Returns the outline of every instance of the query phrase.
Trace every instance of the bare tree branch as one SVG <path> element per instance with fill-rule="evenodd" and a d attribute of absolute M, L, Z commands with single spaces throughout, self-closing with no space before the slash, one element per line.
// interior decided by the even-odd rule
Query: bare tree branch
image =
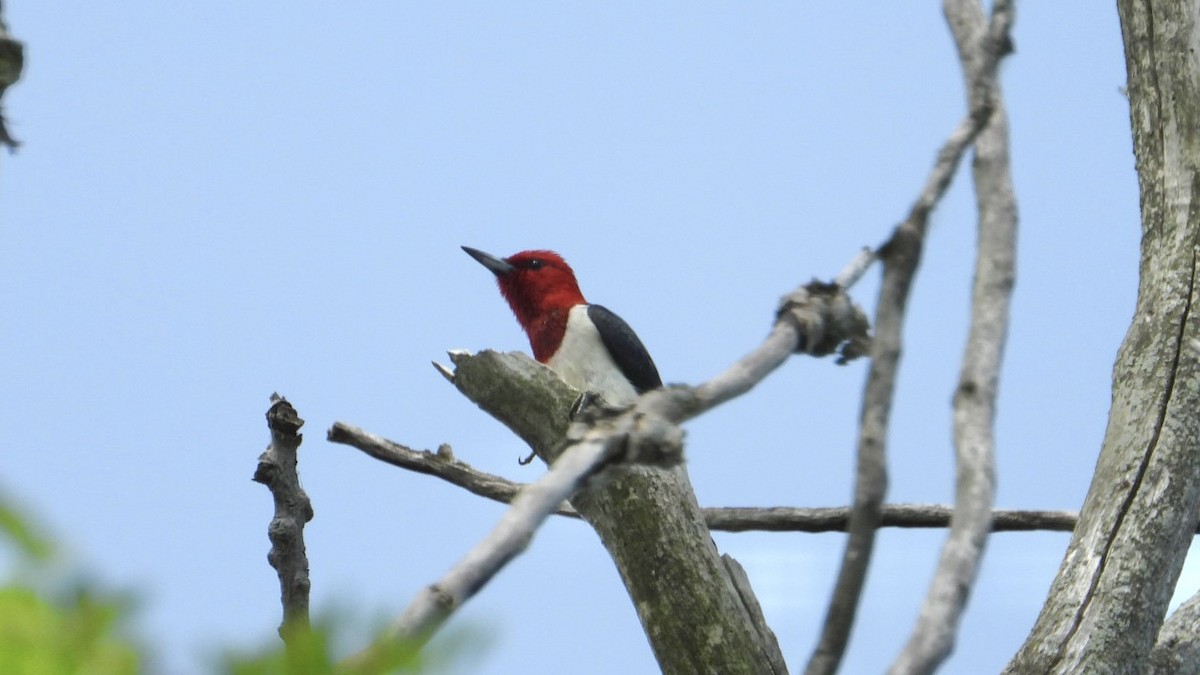
<path fill-rule="evenodd" d="M 943 8 L 957 47 L 971 110 L 991 110 L 986 126 L 975 141 L 974 183 L 979 215 L 977 252 L 970 327 L 954 402 L 953 424 L 957 466 L 955 511 L 939 563 L 912 635 L 889 671 L 896 674 L 933 672 L 952 651 L 960 617 L 977 575 L 991 523 L 995 487 L 993 426 L 997 391 L 1015 269 L 1016 239 L 1016 205 L 1009 167 L 1007 122 L 995 70 L 1000 58 L 1009 51 L 1008 32 L 1013 10 L 1008 2 L 995 2 L 990 26 L 979 0 L 945 0 Z"/>
<path fill-rule="evenodd" d="M 876 313 L 870 365 L 861 413 L 854 504 L 846 527 L 849 534 L 841 565 L 820 638 L 805 670 L 810 675 L 830 674 L 836 672 L 846 648 L 870 558 L 887 482 L 884 447 L 899 355 L 904 312 L 910 285 L 918 264 L 924 229 L 924 214 L 916 221 L 911 218 L 900 226 L 882 250 L 884 271 Z M 957 162 L 943 163 L 940 156 L 935 172 L 945 170 L 949 176 Z"/>
<path fill-rule="evenodd" d="M 721 672 L 738 673 L 786 672 L 773 634 L 759 630 L 764 624 L 754 618 L 754 607 L 743 600 L 748 589 L 736 585 L 706 529 L 683 465 L 670 468 L 654 466 L 620 466 L 604 473 L 604 481 L 591 481 L 570 498 L 573 505 L 596 531 L 623 579 L 660 666 L 665 673 Z M 564 435 L 573 438 L 572 443 L 590 443 L 596 430 L 577 424 L 568 429 L 566 413 L 580 393 L 563 383 L 551 370 L 521 354 L 484 351 L 474 355 L 454 354 L 453 383 L 461 392 L 528 442 L 539 456 L 552 460 L 559 455 Z M 638 406 L 673 405 L 677 414 L 691 399 L 672 404 L 673 396 L 686 396 L 687 388 L 682 392 L 655 391 L 656 402 L 641 400 L 631 410 L 595 422 L 620 444 L 637 448 L 672 427 L 665 415 L 640 411 Z"/>
<path fill-rule="evenodd" d="M 863 355 L 869 342 L 865 316 L 849 299 L 842 285 L 813 282 L 786 296 L 777 311 L 775 325 L 768 340 L 729 369 L 701 387 L 674 386 L 649 392 L 624 412 L 590 408 L 582 422 L 568 425 L 565 412 L 577 394 L 549 370 L 521 355 L 451 353 L 456 371 L 436 364 L 439 372 L 471 399 L 522 437 L 557 472 L 565 456 L 613 453 L 667 470 L 654 471 L 639 465 L 617 473 L 604 486 L 576 491 L 588 470 L 554 484 L 566 492 L 538 492 L 538 500 L 523 497 L 533 486 L 515 496 L 511 516 L 441 581 L 427 589 L 393 627 L 390 640 L 425 641 L 447 616 L 529 543 L 534 528 L 568 496 L 600 536 L 616 562 L 664 671 L 693 672 L 698 668 L 723 672 L 787 672 L 782 656 L 747 583 L 716 551 L 682 465 L 682 433 L 677 424 L 752 388 L 792 353 L 839 354 L 843 361 Z M 870 256 L 859 255 L 838 278 L 849 284 L 870 264 Z M 330 432 L 330 440 L 345 442 L 368 435 L 337 424 Z M 368 439 L 371 454 L 390 459 L 401 453 L 379 451 L 381 439 Z M 433 464 L 424 458 L 411 466 L 424 471 Z M 672 559 L 671 574 L 661 574 L 663 559 Z M 627 494 L 654 495 L 654 499 L 628 500 Z M 370 649 L 355 658 L 360 662 L 373 656 Z"/>
<path fill-rule="evenodd" d="M 403 445 L 338 421 L 329 432 L 329 440 L 354 447 L 381 461 L 403 468 L 437 477 L 477 495 L 502 503 L 510 503 L 519 491 L 527 485 L 477 470 L 453 456 L 448 447 L 443 445 L 437 452 L 412 450 Z M 711 530 L 734 532 L 761 531 L 822 533 L 847 531 L 851 507 L 802 508 L 798 507 L 708 507 L 701 509 L 707 524 Z M 1070 532 L 1077 518 L 1075 512 L 1063 511 L 997 509 L 992 514 L 992 532 L 1050 531 Z M 881 506 L 879 527 L 912 528 L 944 528 L 949 525 L 953 508 L 945 505 L 885 504 Z M 574 508 L 564 502 L 553 513 L 572 518 L 581 517 Z"/>
<path fill-rule="evenodd" d="M 1200 176 L 1195 168 L 1200 165 L 1200 66 L 1195 55 L 1200 39 L 1200 1 L 1117 0 L 1126 60 L 1129 109 L 1140 196 L 1141 226 L 1139 284 L 1135 313 L 1117 355 L 1112 377 L 1112 401 L 1103 443 L 1079 522 L 1032 632 L 1004 671 L 1008 673 L 1145 673 L 1200 515 L 1200 386 L 1200 365 L 1192 346 L 1200 334 L 1196 308 L 1200 298 Z"/>
<path fill-rule="evenodd" d="M 566 499 L 575 493 L 588 478 L 612 461 L 622 459 L 628 448 L 607 438 L 597 442 L 578 443 L 562 453 L 542 477 L 519 492 L 495 528 L 441 579 L 422 590 L 390 628 L 385 640 L 391 643 L 401 642 L 416 646 L 426 642 L 442 624 L 510 561 L 527 548 L 541 523 Z M 339 424 L 329 431 L 329 441 L 346 443 L 348 430 L 361 437 L 365 433 Z M 682 434 L 674 437 L 676 462 L 681 458 Z M 351 658 L 351 663 L 372 660 L 369 651 Z"/>
<path fill-rule="evenodd" d="M 304 423 L 290 402 L 274 393 L 271 398 L 272 404 L 266 415 L 272 441 L 260 458 L 253 480 L 269 487 L 273 497 L 275 513 L 267 531 L 272 545 L 267 560 L 277 572 L 280 581 L 283 621 L 279 630 L 285 641 L 289 643 L 293 630 L 307 631 L 309 624 L 309 595 L 310 587 L 309 570 L 303 535 L 304 525 L 314 517 L 310 500 L 300 485 L 297 469 L 297 450 L 303 440 L 299 430 Z"/>
<path fill-rule="evenodd" d="M 850 289 L 877 260 L 876 251 L 869 247 L 864 247 L 855 258 L 851 260 L 835 278 L 833 283 L 845 289 Z"/>
<path fill-rule="evenodd" d="M 380 461 L 405 469 L 434 476 L 465 489 L 477 495 L 502 503 L 510 503 L 517 493 L 528 484 L 514 482 L 496 475 L 480 471 L 455 458 L 449 445 L 444 444 L 435 452 L 414 450 L 401 444 L 365 431 L 355 426 L 336 421 L 328 432 L 329 442 L 349 445 Z M 560 514 L 578 517 L 577 513 L 567 505 L 558 509 Z"/>
<path fill-rule="evenodd" d="M 800 287 L 782 299 L 773 329 L 761 345 L 711 380 L 694 388 L 677 386 L 644 394 L 632 413 L 660 414 L 672 421 L 682 422 L 749 391 L 794 353 L 801 352 L 822 356 L 836 352 L 840 354 L 839 364 L 866 354 L 870 340 L 867 335 L 869 325 L 863 313 L 844 292 L 850 287 L 836 282 L 827 284 L 815 281 Z M 852 283 L 861 276 L 861 271 L 871 262 L 870 258 L 860 254 L 854 258 L 837 278 Z"/>
<path fill-rule="evenodd" d="M 1163 625 L 1160 631 L 1155 645 L 1150 654 L 1150 667 L 1148 672 L 1154 675 L 1200 675 L 1200 593 L 1192 597 L 1175 610 Z"/>
<path fill-rule="evenodd" d="M 750 589 L 736 584 L 712 544 L 682 467 L 667 473 L 627 472 L 605 490 L 583 491 L 572 500 L 596 530 L 617 563 L 663 669 L 704 667 L 751 672 L 767 666 L 774 672 L 786 672 L 773 634 L 762 632 L 766 623 L 754 618 L 758 604 L 743 601 Z M 751 389 L 795 351 L 822 355 L 839 352 L 843 361 L 862 355 L 868 343 L 866 319 L 838 284 L 809 283 L 785 297 L 768 340 L 719 376 L 699 387 L 674 386 L 645 393 L 628 411 L 590 418 L 587 425 L 572 425 L 561 444 L 564 405 L 529 405 L 532 400 L 545 399 L 547 389 L 564 386 L 547 370 L 529 370 L 526 357 L 485 352 L 477 356 L 452 354 L 457 371 L 439 365 L 438 370 L 482 407 L 525 439 L 544 460 L 553 465 L 562 452 L 578 445 L 619 446 L 636 457 L 651 453 L 675 432 L 675 425 Z M 655 541 L 679 561 L 673 577 L 658 574 L 654 561 L 633 562 L 645 553 L 647 541 Z M 868 262 L 860 255 L 841 278 L 855 279 Z M 630 493 L 658 495 L 654 502 L 634 503 L 617 496 Z M 696 639 L 719 630 L 720 640 Z M 635 522 L 653 526 L 639 534 Z M 705 621 L 713 622 L 710 629 L 696 628 Z M 409 622 L 422 630 L 426 624 Z M 703 616 L 694 612 L 703 605 Z"/>
<path fill-rule="evenodd" d="M 938 153 L 934 166 L 906 219 L 878 251 L 884 262 L 884 271 L 876 313 L 871 360 L 860 418 L 860 430 L 853 510 L 848 529 L 849 537 L 820 638 L 806 668 L 808 675 L 829 674 L 837 670 L 846 649 L 871 557 L 876 529 L 881 525 L 883 501 L 887 485 L 886 458 L 886 437 L 901 347 L 906 303 L 919 263 L 929 216 L 947 189 L 963 155 L 988 123 L 993 111 L 990 96 L 972 100 L 969 113 L 947 139 Z M 994 22 L 996 39 L 1006 40 L 1011 16 L 1007 21 Z M 989 66 L 992 73 L 1005 51 L 996 50 Z M 1002 1 L 995 4 L 1001 11 L 1009 5 Z"/>
<path fill-rule="evenodd" d="M 752 531 L 809 532 L 816 533 L 849 531 L 852 507 L 801 508 L 797 507 L 724 507 L 720 508 L 705 508 L 704 513 L 711 529 L 732 532 Z M 1077 517 L 1074 512 L 1062 511 L 999 509 L 992 512 L 992 532 L 1013 532 L 1046 531 L 1071 532 Z M 879 528 L 944 528 L 949 526 L 953 507 L 944 505 L 916 504 L 882 504 L 880 508 Z"/>

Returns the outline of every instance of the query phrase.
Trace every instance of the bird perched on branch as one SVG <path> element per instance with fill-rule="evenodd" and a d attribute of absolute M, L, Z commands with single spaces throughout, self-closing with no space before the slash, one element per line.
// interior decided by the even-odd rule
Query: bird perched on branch
<path fill-rule="evenodd" d="M 661 378 L 649 353 L 629 325 L 614 313 L 600 305 L 590 304 L 583 297 L 572 269 L 560 255 L 546 250 L 523 251 L 505 258 L 500 258 L 464 245 L 462 249 L 496 275 L 498 287 L 530 341 L 535 359 L 551 368 L 561 379 L 587 395 L 599 395 L 609 406 L 628 406 L 642 393 L 662 386 Z M 585 397 L 575 408 L 588 401 Z"/>

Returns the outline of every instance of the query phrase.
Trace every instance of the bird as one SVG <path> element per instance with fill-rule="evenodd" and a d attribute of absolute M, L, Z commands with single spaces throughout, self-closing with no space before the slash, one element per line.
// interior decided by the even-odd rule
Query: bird
<path fill-rule="evenodd" d="M 462 245 L 464 251 L 494 274 L 500 291 L 529 340 L 535 359 L 555 372 L 562 380 L 583 393 L 571 412 L 576 413 L 599 396 L 609 407 L 626 407 L 633 404 L 642 393 L 661 387 L 662 381 L 657 368 L 648 351 L 631 327 L 615 313 L 600 305 L 588 303 L 581 292 L 573 270 L 559 254 L 549 250 L 527 250 L 502 258 Z"/>

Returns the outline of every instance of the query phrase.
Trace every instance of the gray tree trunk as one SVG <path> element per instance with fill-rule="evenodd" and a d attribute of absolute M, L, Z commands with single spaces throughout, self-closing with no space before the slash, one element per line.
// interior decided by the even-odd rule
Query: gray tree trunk
<path fill-rule="evenodd" d="M 569 500 L 596 531 L 623 579 L 663 673 L 761 674 L 786 672 L 782 655 L 738 564 L 717 553 L 683 466 L 667 469 L 649 466 L 613 466 L 605 470 Z M 476 404 L 517 433 L 543 457 L 554 461 L 568 424 L 566 412 L 577 394 L 546 368 L 521 355 L 486 352 L 456 358 L 455 386 Z"/>
<path fill-rule="evenodd" d="M 1126 57 L 1132 131 L 1141 196 L 1142 232 L 1139 293 L 1133 322 L 1120 349 L 1114 371 L 1112 408 L 1096 471 L 1068 551 L 1032 633 L 1005 671 L 1011 673 L 1144 673 L 1200 514 L 1200 326 L 1194 309 L 1200 236 L 1200 49 L 1200 0 L 1118 0 Z"/>

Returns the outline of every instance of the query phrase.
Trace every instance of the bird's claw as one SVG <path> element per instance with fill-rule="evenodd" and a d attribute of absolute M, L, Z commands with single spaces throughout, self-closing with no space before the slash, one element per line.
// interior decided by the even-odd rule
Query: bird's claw
<path fill-rule="evenodd" d="M 568 412 L 568 416 L 570 420 L 575 421 L 583 414 L 585 410 L 598 404 L 603 404 L 603 398 L 595 392 L 585 391 L 578 396 L 572 404 Z"/>
<path fill-rule="evenodd" d="M 602 395 L 596 392 L 586 391 L 579 394 L 573 402 L 568 411 L 568 419 L 573 423 L 579 422 L 585 424 L 592 423 L 608 414 L 609 416 L 626 408 L 617 408 L 609 405 Z M 537 456 L 536 450 L 523 458 L 519 458 L 518 463 L 522 466 L 530 464 Z"/>

